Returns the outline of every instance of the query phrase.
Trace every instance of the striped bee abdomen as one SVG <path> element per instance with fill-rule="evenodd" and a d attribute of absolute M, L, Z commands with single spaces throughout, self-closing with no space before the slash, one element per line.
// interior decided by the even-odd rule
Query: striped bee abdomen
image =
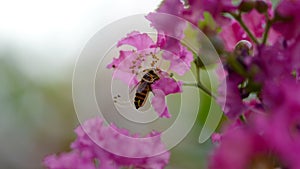
<path fill-rule="evenodd" d="M 136 109 L 137 109 L 143 106 L 148 96 L 149 92 L 151 89 L 150 84 L 148 84 L 148 83 L 144 81 L 138 86 L 137 91 L 135 94 L 134 102 Z"/>
<path fill-rule="evenodd" d="M 149 70 L 143 77 L 141 81 L 140 82 L 135 94 L 134 102 L 136 109 L 137 109 L 143 106 L 144 105 L 149 93 L 151 90 L 151 84 L 152 84 L 159 79 L 159 76 L 153 71 L 155 70 Z"/>

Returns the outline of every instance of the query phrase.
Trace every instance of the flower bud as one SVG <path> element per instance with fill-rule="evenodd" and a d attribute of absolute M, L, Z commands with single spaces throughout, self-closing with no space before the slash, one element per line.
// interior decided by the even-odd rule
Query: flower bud
<path fill-rule="evenodd" d="M 243 12 L 248 12 L 252 10 L 255 6 L 255 2 L 251 1 L 242 1 L 241 4 L 240 4 L 238 9 Z"/>
<path fill-rule="evenodd" d="M 268 4 L 262 0 L 258 0 L 258 2 L 257 0 L 255 4 L 255 8 L 259 13 L 263 13 L 267 12 L 268 8 Z"/>

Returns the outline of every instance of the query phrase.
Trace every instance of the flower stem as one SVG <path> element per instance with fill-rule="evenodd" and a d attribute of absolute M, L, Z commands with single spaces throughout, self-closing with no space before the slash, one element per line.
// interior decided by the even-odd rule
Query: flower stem
<path fill-rule="evenodd" d="M 262 44 L 265 44 L 267 40 L 269 32 L 270 29 L 273 22 L 272 20 L 268 20 L 267 23 L 266 28 L 264 33 L 263 38 Z"/>
<path fill-rule="evenodd" d="M 197 83 L 183 83 L 184 86 L 193 86 L 198 88 L 211 97 L 215 99 L 216 99 L 216 96 L 213 95 L 211 91 L 204 86 L 201 82 L 200 77 L 200 68 L 196 66 L 196 79 Z"/>
<path fill-rule="evenodd" d="M 245 24 L 243 20 L 242 21 L 241 13 L 237 14 L 231 13 L 229 14 L 237 20 L 235 21 L 239 21 L 238 22 L 248 35 L 252 41 L 258 45 L 259 45 L 259 42 L 258 41 L 248 28 Z"/>

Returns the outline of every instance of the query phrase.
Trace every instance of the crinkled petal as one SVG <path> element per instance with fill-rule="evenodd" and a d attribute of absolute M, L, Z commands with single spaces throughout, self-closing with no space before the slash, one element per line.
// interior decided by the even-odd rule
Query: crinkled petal
<path fill-rule="evenodd" d="M 165 13 L 177 16 L 181 17 L 180 16 L 181 13 L 184 9 L 184 4 L 179 0 L 164 0 L 163 2 L 156 11 L 161 13 Z"/>
<path fill-rule="evenodd" d="M 155 168 L 159 169 L 163 169 L 167 164 L 169 160 L 170 154 L 166 149 L 160 138 L 160 134 L 157 133 L 141 139 L 138 134 L 131 135 L 129 131 L 125 129 L 119 129 L 116 125 L 112 124 L 109 126 L 104 126 L 102 119 L 98 118 L 94 118 L 87 121 L 75 130 L 78 136 L 75 142 L 73 142 L 71 148 L 81 152 L 89 152 L 93 158 L 100 160 L 101 167 L 104 169 L 106 165 L 111 166 L 132 166 L 138 168 L 154 168 L 151 166 L 156 166 Z M 101 160 L 103 162 L 101 165 Z"/>
<path fill-rule="evenodd" d="M 182 92 L 182 82 L 176 82 L 174 79 L 170 78 L 163 78 L 159 80 L 158 80 L 153 84 L 151 86 L 152 90 L 159 90 L 163 91 L 164 95 L 170 95 L 168 94 L 178 93 Z"/>
<path fill-rule="evenodd" d="M 128 36 L 122 39 L 118 42 L 117 47 L 119 47 L 123 45 L 129 45 L 134 47 L 138 50 L 148 49 L 149 48 L 154 44 L 153 40 L 149 37 L 149 35 L 145 33 L 141 33 L 137 31 L 134 31 L 126 35 Z"/>
<path fill-rule="evenodd" d="M 186 21 L 183 20 L 174 16 L 173 17 L 169 15 L 161 13 L 150 13 L 145 17 L 151 22 L 151 26 L 155 28 L 159 33 L 164 34 L 169 37 L 171 37 L 180 40 L 184 38 L 184 29 L 185 29 L 187 25 Z"/>
<path fill-rule="evenodd" d="M 171 115 L 168 110 L 166 103 L 165 96 L 164 92 L 161 90 L 155 89 L 151 91 L 154 93 L 154 97 L 152 99 L 151 103 L 154 109 L 159 115 L 161 117 L 170 118 L 171 116 Z"/>
<path fill-rule="evenodd" d="M 170 95 L 168 94 L 178 93 L 182 92 L 182 82 L 176 82 L 174 79 L 170 78 L 162 78 L 151 85 L 152 91 L 154 95 L 153 99 L 152 99 L 151 103 L 154 109 L 159 115 L 161 117 L 171 118 L 171 115 L 168 110 L 166 103 L 165 96 Z"/>
<path fill-rule="evenodd" d="M 120 64 L 121 63 L 129 56 L 133 54 L 133 51 L 126 51 L 120 50 L 119 55 L 119 57 L 117 58 L 113 58 L 113 60 L 109 65 L 108 63 L 107 68 L 118 68 Z"/>
<path fill-rule="evenodd" d="M 165 50 L 162 57 L 166 60 L 168 60 L 171 62 L 170 67 L 169 69 L 175 72 L 179 75 L 183 75 L 188 71 L 190 70 L 191 64 L 194 58 L 193 59 L 193 54 L 185 47 L 180 44 L 180 42 L 174 39 L 168 39 L 168 44 L 163 47 L 164 51 Z"/>

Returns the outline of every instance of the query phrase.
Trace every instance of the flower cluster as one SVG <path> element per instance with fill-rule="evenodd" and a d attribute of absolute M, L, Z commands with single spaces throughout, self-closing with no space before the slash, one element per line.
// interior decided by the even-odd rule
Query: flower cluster
<path fill-rule="evenodd" d="M 222 74 L 219 79 L 223 79 L 218 91 L 217 102 L 222 106 L 224 113 L 229 120 L 227 125 L 222 133 L 217 133 L 212 136 L 212 141 L 218 145 L 211 156 L 209 168 L 223 169 L 234 168 L 238 169 L 251 168 L 300 168 L 299 162 L 300 132 L 300 87 L 298 83 L 300 70 L 300 52 L 299 13 L 300 5 L 299 1 L 287 0 L 281 0 L 276 8 L 272 8 L 272 3 L 267 0 L 243 0 L 238 4 L 232 4 L 230 0 L 213 1 L 205 0 L 198 1 L 188 0 L 184 2 L 177 0 L 164 0 L 156 12 L 168 13 L 187 20 L 199 28 L 211 38 L 216 37 L 223 45 L 214 44 L 218 51 L 227 75 Z M 179 21 L 172 25 L 173 29 L 158 26 L 163 22 L 160 18 L 156 18 L 154 13 L 150 13 L 147 17 L 159 32 L 167 32 L 182 39 L 185 27 Z M 177 34 L 171 31 L 177 30 Z M 171 41 L 165 40 L 171 45 Z"/>
<path fill-rule="evenodd" d="M 213 95 L 203 86 L 199 76 L 194 86 L 212 96 L 220 105 L 227 119 L 220 132 L 213 133 L 212 140 L 216 146 L 210 156 L 208 168 L 213 169 L 243 169 L 247 168 L 276 169 L 300 169 L 300 163 L 300 23 L 300 1 L 294 0 L 281 0 L 275 8 L 269 0 L 242 0 L 237 3 L 233 4 L 231 0 L 164 0 L 155 12 L 149 13 L 146 17 L 157 31 L 156 43 L 148 34 L 134 31 L 119 41 L 117 46 L 121 50 L 118 56 L 106 67 L 114 70 L 113 78 L 119 79 L 129 86 L 136 86 L 142 81 L 149 81 L 149 86 L 154 96 L 151 103 L 155 111 L 162 117 L 167 118 L 171 117 L 166 104 L 165 97 L 170 94 L 184 92 L 181 86 L 185 83 L 175 79 L 171 74 L 175 73 L 180 76 L 191 70 L 191 64 L 195 64 L 197 77 L 205 63 L 200 62 L 198 54 L 192 51 L 181 42 L 186 37 L 187 21 L 191 23 L 193 29 L 201 29 L 211 40 L 219 55 L 226 73 L 221 73 L 219 78 L 222 82 L 219 87 L 217 96 Z M 136 142 L 124 136 L 130 136 L 128 131 L 119 129 L 113 125 L 105 128 L 101 119 L 88 120 L 83 126 L 76 128 L 78 139 L 71 145 L 72 151 L 58 156 L 50 156 L 45 159 L 44 164 L 51 169 L 62 168 L 119 168 L 124 166 L 144 168 L 164 168 L 168 162 L 170 153 L 165 152 L 158 133 L 150 133 L 147 137 L 154 138 L 150 141 Z M 147 70 L 154 70 L 159 78 L 154 80 L 145 77 Z M 193 40 L 199 40 L 196 34 Z M 121 48 L 131 46 L 134 49 Z M 170 18 L 170 14 L 176 17 Z M 135 134 L 133 138 L 139 138 Z"/>
<path fill-rule="evenodd" d="M 299 24 L 295 25 L 294 23 L 299 17 L 294 10 L 299 9 L 300 5 L 298 1 L 288 1 L 281 1 L 273 11 L 269 2 L 261 1 L 243 1 L 240 5 L 237 12 L 231 12 L 232 20 L 230 25 L 223 26 L 220 35 L 226 44 L 225 48 L 228 52 L 223 54 L 225 67 L 227 71 L 227 75 L 222 84 L 219 89 L 220 94 L 218 100 L 220 104 L 225 104 L 223 111 L 230 120 L 229 127 L 225 128 L 218 140 L 217 147 L 214 151 L 211 156 L 209 168 L 213 169 L 232 168 L 240 169 L 249 168 L 286 168 L 293 169 L 300 168 L 299 161 L 300 132 L 299 128 L 300 124 L 300 96 L 299 98 L 300 87 L 298 83 L 299 67 L 300 63 L 299 56 Z M 252 4 L 252 10 L 246 10 L 242 7 L 251 7 Z M 251 45 L 244 41 L 236 43 L 241 40 L 247 40 L 251 42 Z M 229 36 L 234 34 L 233 38 Z M 265 6 L 265 10 L 261 9 Z"/>
<path fill-rule="evenodd" d="M 94 118 L 87 121 L 76 129 L 77 138 L 71 145 L 72 151 L 67 153 L 63 153 L 59 155 L 50 155 L 44 159 L 44 165 L 51 169 L 117 169 L 125 167 L 160 169 L 164 168 L 168 163 L 170 155 L 165 148 L 163 144 L 160 140 L 160 134 L 156 132 L 151 132 L 147 137 L 142 138 L 137 135 L 132 135 L 125 129 L 120 129 L 112 124 L 109 126 L 104 126 L 102 119 L 98 118 Z"/>

